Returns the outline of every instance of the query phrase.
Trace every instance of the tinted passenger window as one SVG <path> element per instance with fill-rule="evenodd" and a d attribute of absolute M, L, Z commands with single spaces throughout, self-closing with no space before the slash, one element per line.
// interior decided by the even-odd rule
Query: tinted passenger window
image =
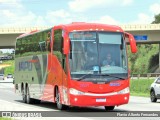
<path fill-rule="evenodd" d="M 54 35 L 53 48 L 53 54 L 56 55 L 60 63 L 62 64 L 62 48 L 63 50 L 62 46 L 63 48 L 63 43 L 62 30 L 56 30 L 54 31 Z"/>
<path fill-rule="evenodd" d="M 22 37 L 24 38 L 17 39 L 16 46 L 16 57 L 23 56 L 34 55 L 50 52 L 50 30 L 47 30 L 42 32 L 36 33 L 28 36 Z"/>

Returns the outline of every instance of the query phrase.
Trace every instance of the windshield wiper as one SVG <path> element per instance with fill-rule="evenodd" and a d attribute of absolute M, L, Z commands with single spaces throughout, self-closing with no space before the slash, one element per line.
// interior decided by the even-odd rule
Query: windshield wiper
<path fill-rule="evenodd" d="M 107 76 L 117 78 L 123 80 L 125 80 L 125 78 L 112 75 L 108 74 L 97 74 L 89 73 L 87 74 L 86 74 L 82 76 L 78 79 L 77 80 L 77 81 L 81 81 L 82 80 L 88 76 L 90 75 L 103 76 Z M 107 82 L 109 82 L 108 80 Z"/>
<path fill-rule="evenodd" d="M 92 75 L 94 74 L 91 73 L 87 73 L 89 74 L 86 74 L 82 76 L 78 79 L 76 80 L 79 81 L 80 81 L 87 77 L 87 76 Z"/>
<path fill-rule="evenodd" d="M 106 76 L 117 78 L 123 80 L 125 80 L 125 78 L 112 75 L 108 74 L 101 74 L 99 75 Z"/>

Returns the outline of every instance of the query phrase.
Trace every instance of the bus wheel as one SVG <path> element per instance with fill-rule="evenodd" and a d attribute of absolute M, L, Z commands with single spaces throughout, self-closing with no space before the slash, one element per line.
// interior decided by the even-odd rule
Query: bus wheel
<path fill-rule="evenodd" d="M 105 106 L 105 110 L 108 111 L 114 110 L 115 106 Z"/>
<path fill-rule="evenodd" d="M 58 89 L 56 89 L 56 100 L 57 108 L 60 110 L 62 110 L 66 107 L 62 104 L 61 104 L 60 100 L 61 102 L 60 98 L 60 94 Z"/>
<path fill-rule="evenodd" d="M 33 100 L 34 104 L 40 104 L 41 102 L 41 100 L 35 99 L 33 99 L 34 101 Z"/>
<path fill-rule="evenodd" d="M 33 99 L 31 97 L 30 99 L 29 87 L 27 87 L 26 94 L 26 100 L 27 104 L 29 104 L 33 103 Z"/>
<path fill-rule="evenodd" d="M 26 102 L 26 93 L 24 89 L 22 89 L 22 99 L 25 104 Z"/>

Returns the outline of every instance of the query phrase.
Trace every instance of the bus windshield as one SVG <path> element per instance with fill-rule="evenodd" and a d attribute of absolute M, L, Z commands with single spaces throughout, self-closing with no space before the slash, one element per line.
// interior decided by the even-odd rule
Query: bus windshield
<path fill-rule="evenodd" d="M 128 77 L 128 67 L 126 51 L 126 43 L 125 45 L 123 34 L 118 32 L 107 32 L 95 31 L 97 32 L 91 31 L 82 31 L 80 32 L 71 32 L 69 35 L 71 44 L 70 46 L 69 63 L 70 67 L 71 77 L 74 80 L 79 80 L 82 78 L 86 81 L 91 81 L 96 78 L 97 78 L 101 81 L 105 81 L 105 78 L 113 80 L 120 78 L 124 78 L 124 79 Z"/>

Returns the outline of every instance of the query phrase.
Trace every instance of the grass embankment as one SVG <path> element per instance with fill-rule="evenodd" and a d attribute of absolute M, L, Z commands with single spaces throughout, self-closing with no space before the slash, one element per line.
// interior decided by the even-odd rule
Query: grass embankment
<path fill-rule="evenodd" d="M 5 61 L 2 63 L 10 66 L 4 68 L 4 72 L 5 76 L 8 74 L 14 74 L 14 66 L 15 68 L 14 64 L 14 60 L 7 60 L 9 61 Z"/>
<path fill-rule="evenodd" d="M 149 97 L 150 95 L 150 85 L 153 83 L 154 79 L 131 79 L 130 82 L 130 90 L 131 96 L 138 96 Z"/>
<path fill-rule="evenodd" d="M 8 118 L 0 117 L 0 120 L 12 120 L 14 119 Z"/>

